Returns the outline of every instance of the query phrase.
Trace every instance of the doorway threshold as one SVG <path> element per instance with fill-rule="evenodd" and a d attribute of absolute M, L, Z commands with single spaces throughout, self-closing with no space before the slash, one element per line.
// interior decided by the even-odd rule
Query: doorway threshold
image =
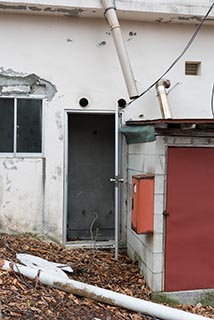
<path fill-rule="evenodd" d="M 74 248 L 91 249 L 111 249 L 115 248 L 115 241 L 113 240 L 110 240 L 106 241 L 96 241 L 98 242 L 90 241 L 72 241 L 66 242 L 65 246 L 68 248 Z"/>

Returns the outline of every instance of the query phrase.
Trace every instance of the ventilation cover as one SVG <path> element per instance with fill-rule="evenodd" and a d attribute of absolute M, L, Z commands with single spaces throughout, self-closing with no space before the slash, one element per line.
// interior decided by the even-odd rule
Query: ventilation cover
<path fill-rule="evenodd" d="M 196 76 L 200 74 L 200 68 L 201 62 L 185 62 L 185 75 L 187 75 Z"/>

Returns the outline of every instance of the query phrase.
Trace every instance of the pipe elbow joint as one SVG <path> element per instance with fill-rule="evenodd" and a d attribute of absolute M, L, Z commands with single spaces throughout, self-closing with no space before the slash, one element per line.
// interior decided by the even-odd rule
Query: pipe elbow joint
<path fill-rule="evenodd" d="M 160 80 L 156 83 L 156 87 L 157 89 L 161 86 L 162 86 L 166 89 L 168 89 L 169 88 L 171 84 L 170 80 L 166 79 L 162 79 Z"/>

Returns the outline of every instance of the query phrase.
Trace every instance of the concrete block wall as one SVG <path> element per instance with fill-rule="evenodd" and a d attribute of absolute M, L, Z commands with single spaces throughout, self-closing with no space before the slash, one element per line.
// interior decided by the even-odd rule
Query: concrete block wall
<path fill-rule="evenodd" d="M 164 254 L 165 232 L 165 223 L 163 214 L 166 204 L 166 190 L 167 168 L 167 150 L 168 146 L 187 147 L 214 147 L 214 138 L 186 137 L 182 137 L 178 136 L 174 137 L 167 137 L 157 136 L 157 140 L 155 142 L 140 144 L 134 144 L 129 146 L 128 153 L 128 201 L 127 224 L 127 243 L 128 253 L 131 258 L 139 261 L 139 267 L 147 283 L 153 291 L 164 291 Z M 139 235 L 134 232 L 131 227 L 131 215 L 132 193 L 132 176 L 138 174 L 143 174 L 145 173 L 150 173 L 155 174 L 154 212 L 154 234 L 143 235 Z"/>
<path fill-rule="evenodd" d="M 128 167 L 128 209 L 127 233 L 128 253 L 133 260 L 138 260 L 140 269 L 144 275 L 145 279 L 153 291 L 160 291 L 162 286 L 163 262 L 163 254 L 164 250 L 163 245 L 163 232 L 164 228 L 163 223 L 164 198 L 165 178 L 165 140 L 159 136 L 155 142 L 140 144 L 134 144 L 129 146 Z M 132 191 L 132 176 L 138 174 L 142 174 L 144 173 L 150 173 L 155 174 L 155 187 L 154 210 L 154 234 L 138 235 L 131 229 L 131 213 Z"/>

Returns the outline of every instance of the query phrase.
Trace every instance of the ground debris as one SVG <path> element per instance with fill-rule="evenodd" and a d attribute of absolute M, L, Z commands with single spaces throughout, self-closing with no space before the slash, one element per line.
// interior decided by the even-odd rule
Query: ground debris
<path fill-rule="evenodd" d="M 34 255 L 50 261 L 71 266 L 74 272 L 69 277 L 75 280 L 87 283 L 146 300 L 150 300 L 151 293 L 138 269 L 138 265 L 132 263 L 126 255 L 125 251 L 120 252 L 118 261 L 114 261 L 114 251 L 106 250 L 66 249 L 62 246 L 52 243 L 44 242 L 27 235 L 23 235 L 17 237 L 5 234 L 0 235 L 0 257 L 6 260 L 11 260 L 17 262 L 16 253 L 25 253 Z M 8 272 L 0 270 L 0 302 L 2 319 L 35 319 L 84 320 L 96 319 L 105 320 L 152 320 L 153 318 L 148 316 L 129 311 L 121 308 L 108 305 L 52 288 L 40 284 L 36 279 L 32 281 L 12 271 Z M 200 314 L 214 319 L 214 308 L 208 306 L 203 308 L 199 303 L 196 307 L 184 305 L 180 307 L 184 310 Z"/>

